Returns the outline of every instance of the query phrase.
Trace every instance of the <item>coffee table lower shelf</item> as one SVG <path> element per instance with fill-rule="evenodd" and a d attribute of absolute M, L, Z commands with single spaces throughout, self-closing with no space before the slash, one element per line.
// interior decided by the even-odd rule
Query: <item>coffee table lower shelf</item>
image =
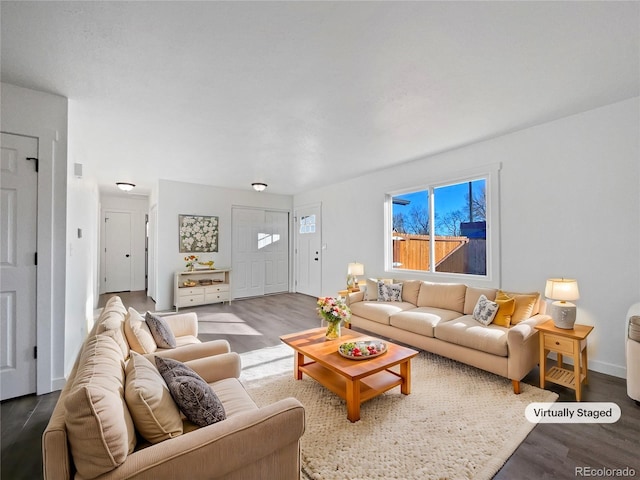
<path fill-rule="evenodd" d="M 358 394 L 360 404 L 388 390 L 402 385 L 402 378 L 399 374 L 389 370 L 383 370 L 359 380 L 353 380 L 359 384 Z M 322 385 L 336 394 L 349 403 L 350 401 L 348 389 L 351 382 L 346 378 L 332 371 L 316 362 L 310 362 L 303 365 L 299 366 L 299 370 L 317 381 Z"/>

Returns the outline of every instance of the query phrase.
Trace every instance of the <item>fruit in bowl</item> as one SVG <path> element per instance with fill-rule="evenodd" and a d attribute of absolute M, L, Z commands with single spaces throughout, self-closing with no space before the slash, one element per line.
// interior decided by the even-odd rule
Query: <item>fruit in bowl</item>
<path fill-rule="evenodd" d="M 358 359 L 362 359 L 374 357 L 383 353 L 386 351 L 387 347 L 385 343 L 380 341 L 358 341 L 354 342 L 347 342 L 340 345 L 338 350 L 341 355 L 349 358 Z"/>

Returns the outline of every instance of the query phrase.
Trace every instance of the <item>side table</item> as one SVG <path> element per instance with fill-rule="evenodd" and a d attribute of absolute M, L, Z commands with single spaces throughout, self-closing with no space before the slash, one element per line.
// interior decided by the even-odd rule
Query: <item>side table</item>
<path fill-rule="evenodd" d="M 588 384 L 588 371 L 587 338 L 594 326 L 575 324 L 572 330 L 556 328 L 552 319 L 535 327 L 540 333 L 540 387 L 544 389 L 546 381 L 558 384 L 575 390 L 576 401 L 581 401 L 581 384 Z M 555 352 L 557 356 L 557 365 L 547 370 L 547 357 L 550 352 Z M 570 355 L 573 359 L 573 370 L 566 369 L 563 364 L 563 355 Z"/>

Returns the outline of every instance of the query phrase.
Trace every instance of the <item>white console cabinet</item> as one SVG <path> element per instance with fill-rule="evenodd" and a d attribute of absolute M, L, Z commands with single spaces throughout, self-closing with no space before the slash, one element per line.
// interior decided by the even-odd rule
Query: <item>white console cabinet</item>
<path fill-rule="evenodd" d="M 179 271 L 174 274 L 174 303 L 177 312 L 181 308 L 185 307 L 225 302 L 230 302 L 230 269 L 218 268 L 189 271 Z M 195 282 L 194 286 L 185 285 L 185 282 Z"/>

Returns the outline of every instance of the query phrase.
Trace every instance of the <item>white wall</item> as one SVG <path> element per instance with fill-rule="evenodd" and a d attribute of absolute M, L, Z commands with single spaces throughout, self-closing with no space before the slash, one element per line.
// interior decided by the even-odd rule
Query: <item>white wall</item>
<path fill-rule="evenodd" d="M 259 193 L 252 190 L 232 189 L 164 180 L 159 180 L 157 201 L 158 209 L 157 256 L 157 283 L 156 310 L 172 309 L 173 303 L 173 278 L 175 271 L 184 269 L 184 253 L 179 252 L 178 218 L 180 214 L 219 216 L 219 239 L 218 252 L 199 255 L 201 260 L 213 260 L 218 268 L 231 267 L 231 211 L 233 206 L 252 207 L 292 211 L 292 196 L 270 194 L 265 192 Z M 233 271 L 230 279 L 233 281 Z"/>
<path fill-rule="evenodd" d="M 105 269 L 104 256 L 104 222 L 105 212 L 109 211 L 126 212 L 131 214 L 132 218 L 132 229 L 131 233 L 132 243 L 132 249 L 131 253 L 132 263 L 132 291 L 138 291 L 145 290 L 145 244 L 146 238 L 145 217 L 149 212 L 149 202 L 147 197 L 133 196 L 111 195 L 104 194 L 100 196 L 101 206 L 101 231 L 100 240 L 101 244 L 100 253 L 100 293 L 105 293 L 104 276 Z"/>
<path fill-rule="evenodd" d="M 1 83 L 1 129 L 5 132 L 34 136 L 38 138 L 39 173 L 38 178 L 38 268 L 37 279 L 38 301 L 36 306 L 38 359 L 37 370 L 37 393 L 42 394 L 59 389 L 64 382 L 64 356 L 66 339 L 65 320 L 65 260 L 67 164 L 67 123 L 68 107 L 67 98 Z"/>
<path fill-rule="evenodd" d="M 454 150 L 365 175 L 359 178 L 294 196 L 294 206 L 322 202 L 322 232 L 324 245 L 322 294 L 329 295 L 344 287 L 346 263 L 355 260 L 364 263 L 366 276 L 385 276 L 383 257 L 384 250 L 383 205 L 385 193 L 406 187 L 420 186 L 422 179 L 456 173 L 482 165 L 500 163 L 501 212 L 501 280 L 498 286 L 515 291 L 544 290 L 545 279 L 556 276 L 574 277 L 578 279 L 581 297 L 577 302 L 579 323 L 596 325 L 589 339 L 590 369 L 618 376 L 626 375 L 623 343 L 625 314 L 629 306 L 640 299 L 640 222 L 640 203 L 638 199 L 640 144 L 639 99 L 635 98 L 618 103 Z M 426 274 L 412 278 L 429 278 Z"/>

